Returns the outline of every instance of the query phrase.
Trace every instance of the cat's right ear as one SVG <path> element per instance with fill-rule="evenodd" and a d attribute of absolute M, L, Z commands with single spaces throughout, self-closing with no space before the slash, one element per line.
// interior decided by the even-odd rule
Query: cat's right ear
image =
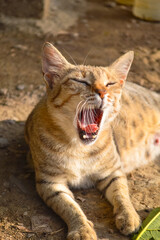
<path fill-rule="evenodd" d="M 42 70 L 44 75 L 44 79 L 46 83 L 46 86 L 50 88 L 53 88 L 55 78 L 59 77 L 60 78 L 63 72 L 63 71 L 69 64 L 67 61 L 57 49 L 50 43 L 46 42 L 43 47 L 42 58 Z"/>
<path fill-rule="evenodd" d="M 131 51 L 127 52 L 127 53 L 123 55 L 119 58 L 109 67 L 111 71 L 113 71 L 115 74 L 121 85 L 123 86 L 126 79 L 132 63 L 134 56 L 134 52 L 132 51 Z"/>

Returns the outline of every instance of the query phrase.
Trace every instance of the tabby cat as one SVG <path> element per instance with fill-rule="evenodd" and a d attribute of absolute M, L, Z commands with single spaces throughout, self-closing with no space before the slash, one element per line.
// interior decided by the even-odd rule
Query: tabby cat
<path fill-rule="evenodd" d="M 54 210 L 66 223 L 68 227 L 67 240 L 95 240 L 97 237 L 92 222 L 89 221 L 75 200 L 70 188 L 86 188 L 95 186 L 103 193 L 105 197 L 113 206 L 115 217 L 116 225 L 120 232 L 126 235 L 130 234 L 138 230 L 141 221 L 132 204 L 129 195 L 127 183 L 126 174 L 143 164 L 147 163 L 156 157 L 160 152 L 160 95 L 150 90 L 144 88 L 133 83 L 125 83 L 126 78 L 133 60 L 134 54 L 131 50 L 122 56 L 111 65 L 107 67 L 98 67 L 70 64 L 53 45 L 49 43 L 45 43 L 43 48 L 42 67 L 46 88 L 46 94 L 34 109 L 28 118 L 26 125 L 25 132 L 26 140 L 29 145 L 35 171 L 36 179 L 36 187 L 39 194 L 46 204 Z"/>

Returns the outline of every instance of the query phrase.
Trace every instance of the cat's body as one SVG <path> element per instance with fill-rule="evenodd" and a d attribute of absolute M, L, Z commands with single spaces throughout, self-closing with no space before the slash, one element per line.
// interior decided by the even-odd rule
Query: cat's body
<path fill-rule="evenodd" d="M 154 92 L 132 83 L 126 83 L 122 96 L 122 106 L 120 112 L 118 116 L 113 123 L 114 132 L 120 155 L 123 168 L 126 173 L 130 172 L 134 169 L 141 166 L 146 164 L 150 161 L 155 159 L 156 156 L 160 154 L 160 147 L 159 143 L 160 133 L 160 95 Z"/>
<path fill-rule="evenodd" d="M 30 147 L 32 157 L 36 175 L 36 184 L 38 192 L 45 202 L 58 214 L 62 217 L 67 224 L 69 229 L 68 240 L 87 240 L 97 239 L 91 222 L 89 222 L 77 203 L 75 201 L 72 193 L 68 187 L 84 188 L 96 186 L 113 205 L 116 216 L 116 224 L 122 233 L 129 234 L 137 229 L 140 224 L 140 220 L 131 203 L 129 197 L 126 177 L 125 174 L 137 167 L 148 162 L 156 157 L 160 152 L 160 95 L 132 83 L 126 83 L 124 88 L 124 82 L 133 58 L 133 53 L 126 54 L 127 58 L 123 57 L 112 65 L 110 69 L 106 69 L 102 67 L 78 66 L 74 66 L 68 63 L 52 45 L 46 44 L 44 48 L 43 59 L 43 70 L 45 77 L 47 88 L 47 93 L 35 108 L 29 117 L 26 124 L 26 139 Z M 123 74 L 118 70 L 121 66 Z M 117 74 L 114 69 L 118 69 Z"/>

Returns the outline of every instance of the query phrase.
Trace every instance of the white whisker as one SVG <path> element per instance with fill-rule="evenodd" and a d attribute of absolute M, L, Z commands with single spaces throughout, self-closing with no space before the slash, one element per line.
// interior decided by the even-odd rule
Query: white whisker
<path fill-rule="evenodd" d="M 84 125 L 87 126 L 87 112 L 84 108 L 83 112 L 84 120 L 83 118 L 84 122 Z"/>
<path fill-rule="evenodd" d="M 64 50 L 71 59 L 76 66 L 79 66 L 77 64 L 71 55 L 64 49 Z"/>
<path fill-rule="evenodd" d="M 89 119 L 89 122 L 94 122 L 92 111 L 91 107 L 90 106 L 88 113 L 89 117 L 88 115 Z M 92 129 L 89 123 L 89 128 L 91 133 L 92 131 Z"/>
<path fill-rule="evenodd" d="M 73 123 L 73 124 L 77 129 L 77 121 L 79 116 L 79 112 L 80 114 L 83 110 L 83 109 L 87 102 L 87 100 L 84 101 L 83 99 L 81 102 L 80 101 L 76 108 L 76 112 L 75 117 Z"/>
<path fill-rule="evenodd" d="M 70 54 L 63 48 L 64 50 L 71 59 L 75 65 L 78 69 L 81 74 L 80 66 L 79 68 L 79 66 Z"/>
<path fill-rule="evenodd" d="M 85 58 L 82 65 L 85 65 L 87 58 L 90 53 L 92 49 L 90 49 Z"/>
<path fill-rule="evenodd" d="M 90 115 L 92 123 L 93 122 L 95 122 L 95 119 L 93 110 L 90 106 L 89 112 L 90 110 Z"/>
<path fill-rule="evenodd" d="M 95 109 L 95 107 L 93 110 L 95 118 L 97 117 L 97 113 Z"/>
<path fill-rule="evenodd" d="M 83 100 L 84 101 L 80 101 L 76 108 L 76 112 L 75 117 L 73 123 L 74 126 L 77 127 L 77 121 L 78 115 L 80 111 L 79 111 L 81 103 L 83 105 L 82 103 L 85 101 Z"/>

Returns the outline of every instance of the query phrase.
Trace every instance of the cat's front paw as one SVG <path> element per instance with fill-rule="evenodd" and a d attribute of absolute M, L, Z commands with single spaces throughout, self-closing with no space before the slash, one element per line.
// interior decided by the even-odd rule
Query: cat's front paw
<path fill-rule="evenodd" d="M 123 209 L 123 211 L 117 212 L 116 215 L 116 225 L 118 229 L 119 229 L 121 233 L 125 235 L 129 235 L 133 233 L 138 231 L 140 227 L 141 223 L 140 217 L 139 216 L 135 210 L 134 208 L 130 209 Z"/>
<path fill-rule="evenodd" d="M 89 220 L 86 224 L 82 225 L 74 230 L 73 230 L 68 233 L 67 240 L 97 240 L 97 236 L 93 228 L 93 225 Z"/>

